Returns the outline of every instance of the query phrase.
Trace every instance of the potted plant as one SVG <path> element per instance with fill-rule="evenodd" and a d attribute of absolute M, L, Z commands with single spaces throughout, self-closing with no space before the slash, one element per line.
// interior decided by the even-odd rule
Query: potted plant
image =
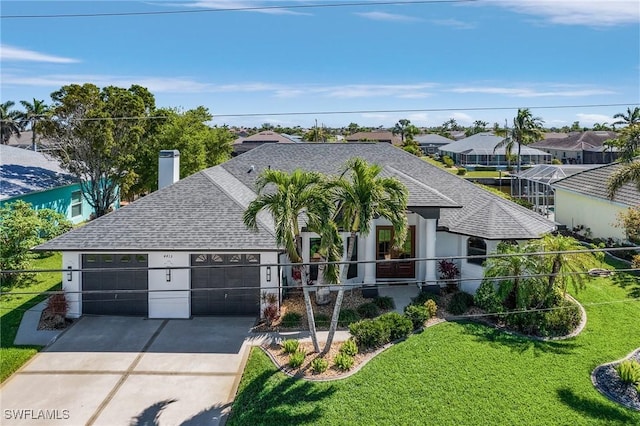
<path fill-rule="evenodd" d="M 448 290 L 456 290 L 458 286 L 458 283 L 456 279 L 459 276 L 460 272 L 457 266 L 452 260 L 443 259 L 438 262 L 438 270 L 440 274 L 440 279 L 444 281 Z"/>

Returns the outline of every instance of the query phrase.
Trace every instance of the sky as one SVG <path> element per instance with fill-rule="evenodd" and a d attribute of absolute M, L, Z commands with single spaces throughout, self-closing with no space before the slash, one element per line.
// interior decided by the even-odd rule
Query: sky
<path fill-rule="evenodd" d="M 157 106 L 188 109 L 203 105 L 215 116 L 211 124 L 254 127 L 267 123 L 274 125 L 312 127 L 316 123 L 336 128 L 354 122 L 362 126 L 391 126 L 403 117 L 420 127 L 438 126 L 452 117 L 461 125 L 470 125 L 476 120 L 502 124 L 512 120 L 519 107 L 527 107 L 549 127 L 561 127 L 579 121 L 582 126 L 614 122 L 613 115 L 640 104 L 640 0 L 526 0 L 426 1 L 409 3 L 353 0 L 339 1 L 254 0 L 222 1 L 17 1 L 3 0 L 0 5 L 0 101 L 49 100 L 52 92 L 67 84 L 93 83 L 99 86 L 142 84 L 155 95 Z"/>

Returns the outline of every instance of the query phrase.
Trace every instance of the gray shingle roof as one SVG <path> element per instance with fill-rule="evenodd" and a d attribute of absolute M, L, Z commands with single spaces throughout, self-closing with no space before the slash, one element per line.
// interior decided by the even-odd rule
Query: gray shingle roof
<path fill-rule="evenodd" d="M 585 195 L 601 199 L 608 200 L 607 191 L 608 180 L 613 173 L 623 167 L 623 163 L 613 163 L 578 173 L 564 179 L 555 182 L 552 186 Z M 636 207 L 640 205 L 640 193 L 632 182 L 621 187 L 612 201 Z"/>
<path fill-rule="evenodd" d="M 565 137 L 551 137 L 534 143 L 529 146 L 534 148 L 563 150 L 568 151 L 576 151 L 600 149 L 603 147 L 603 143 L 607 140 L 617 138 L 617 133 L 610 131 L 587 131 L 581 132 L 572 133 Z"/>
<path fill-rule="evenodd" d="M 42 153 L 29 150 L 0 144 L 0 200 L 2 200 L 71 184 L 77 181 L 74 177 L 63 170 L 59 165 L 58 161 L 47 156 Z"/>
<path fill-rule="evenodd" d="M 494 149 L 504 138 L 489 132 L 483 132 L 465 138 L 440 147 L 441 151 L 446 152 L 461 153 L 469 155 L 505 155 L 505 147 Z M 521 150 L 521 155 L 525 156 L 529 155 L 550 157 L 551 155 L 541 150 L 522 145 Z M 518 148 L 516 143 L 511 152 L 516 153 Z"/>

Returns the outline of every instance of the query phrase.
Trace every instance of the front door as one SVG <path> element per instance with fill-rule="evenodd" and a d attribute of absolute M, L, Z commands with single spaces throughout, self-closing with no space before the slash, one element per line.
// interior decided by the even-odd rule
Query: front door
<path fill-rule="evenodd" d="M 377 226 L 376 231 L 377 259 L 380 260 L 405 259 L 410 259 L 415 257 L 415 226 L 409 227 L 404 245 L 399 249 L 394 249 L 392 245 L 394 234 L 393 227 L 389 226 Z M 378 262 L 376 265 L 376 278 L 415 278 L 415 261 L 410 260 L 401 262 Z"/>

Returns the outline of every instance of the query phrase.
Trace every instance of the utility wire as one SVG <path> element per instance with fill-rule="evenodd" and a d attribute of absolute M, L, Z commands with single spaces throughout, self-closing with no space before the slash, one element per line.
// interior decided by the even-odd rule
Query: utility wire
<path fill-rule="evenodd" d="M 272 6 L 249 6 L 222 8 L 213 8 L 191 9 L 172 10 L 140 12 L 121 12 L 87 13 L 53 14 L 31 15 L 8 15 L 0 16 L 3 19 L 24 19 L 47 18 L 65 18 L 98 17 L 139 16 L 162 15 L 191 14 L 228 12 L 249 11 L 265 11 L 295 9 L 311 9 L 371 6 L 400 5 L 417 5 L 440 4 L 471 3 L 477 2 L 479 0 L 407 0 L 405 1 L 369 1 L 304 4 L 276 5 Z"/>

